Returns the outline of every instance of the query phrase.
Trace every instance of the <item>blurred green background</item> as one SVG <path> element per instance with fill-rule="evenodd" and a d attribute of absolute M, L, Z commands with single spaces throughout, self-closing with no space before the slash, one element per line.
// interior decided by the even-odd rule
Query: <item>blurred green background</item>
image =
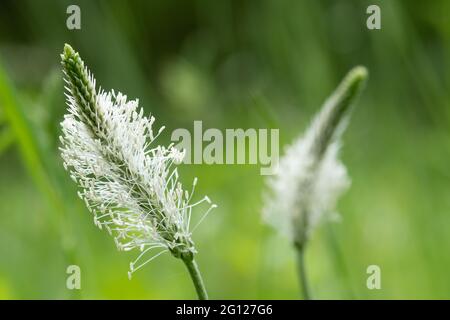
<path fill-rule="evenodd" d="M 329 0 L 235 1 L 177 0 L 155 1 L 66 1 L 2 0 L 0 6 L 0 298 L 182 299 L 196 297 L 183 264 L 166 254 L 135 274 L 131 282 L 127 277 L 128 263 L 138 254 L 118 252 L 111 237 L 94 226 L 91 215 L 76 196 L 76 187 L 63 170 L 58 151 L 59 124 L 65 111 L 59 56 L 65 42 L 77 49 L 103 88 L 119 90 L 140 99 L 141 105 L 156 117 L 158 125 L 167 125 L 162 140 L 169 141 L 171 131 L 177 127 L 192 129 L 194 120 L 203 120 L 203 126 L 217 128 L 280 128 L 281 148 L 305 129 L 311 117 L 349 68 L 360 63 L 368 67 L 370 78 L 345 135 L 342 156 L 352 178 L 352 187 L 339 203 L 342 221 L 321 226 L 314 235 L 307 252 L 307 265 L 314 297 L 340 299 L 450 298 L 450 133 L 450 2 L 446 0 L 420 1 L 333 1 Z M 260 222 L 264 181 L 256 165 L 184 165 L 180 169 L 183 182 L 188 186 L 195 175 L 199 178 L 197 199 L 206 193 L 218 206 L 196 231 L 194 237 L 199 252 L 197 258 L 211 298 L 294 299 L 299 297 L 294 254 L 288 241 Z M 81 291 L 75 293 L 66 289 L 66 268 L 70 263 L 81 266 Z M 366 267 L 379 264 L 382 274 L 382 290 L 367 290 Z M 381 30 L 368 30 L 366 9 L 371 3 L 381 6 Z M 66 9 L 72 3 L 81 7 L 81 30 L 68 30 Z"/>

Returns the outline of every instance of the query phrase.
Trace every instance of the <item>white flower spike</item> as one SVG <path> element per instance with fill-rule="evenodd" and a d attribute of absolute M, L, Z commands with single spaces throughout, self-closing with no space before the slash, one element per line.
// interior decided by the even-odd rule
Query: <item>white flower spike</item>
<path fill-rule="evenodd" d="M 326 102 L 304 135 L 296 140 L 287 149 L 285 154 L 281 159 L 277 174 L 269 178 L 268 182 L 269 192 L 263 214 L 265 221 L 272 225 L 282 233 L 287 235 L 297 248 L 303 248 L 312 231 L 317 224 L 336 215 L 334 211 L 339 196 L 349 187 L 350 183 L 346 168 L 338 159 L 339 139 L 347 124 L 352 104 L 361 89 L 367 77 L 367 70 L 363 67 L 355 67 L 345 78 L 336 90 Z"/>
<path fill-rule="evenodd" d="M 94 216 L 94 222 L 100 229 L 104 228 L 113 236 L 119 250 L 139 249 L 141 253 L 130 265 L 130 275 L 159 255 L 167 251 L 176 257 L 194 264 L 193 257 L 196 252 L 189 226 L 193 207 L 203 202 L 210 204 L 206 214 L 213 208 L 208 197 L 196 203 L 190 204 L 196 182 L 196 178 L 190 192 L 184 190 L 178 179 L 178 172 L 172 165 L 180 163 L 184 155 L 171 145 L 167 147 L 155 145 L 155 140 L 161 132 L 163 127 L 154 134 L 154 117 L 147 118 L 143 114 L 143 109 L 138 107 L 138 100 L 127 101 L 127 97 L 121 93 L 96 91 L 95 79 L 85 66 L 78 53 L 66 44 L 61 58 L 64 75 L 68 111 L 62 123 L 61 152 L 65 167 L 81 188 L 79 195 Z M 152 250 L 160 250 L 156 254 L 148 255 Z"/>

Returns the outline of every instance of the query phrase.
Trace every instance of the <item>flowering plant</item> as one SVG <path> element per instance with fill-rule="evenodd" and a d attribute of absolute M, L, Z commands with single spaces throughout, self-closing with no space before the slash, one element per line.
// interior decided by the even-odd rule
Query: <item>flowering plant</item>
<path fill-rule="evenodd" d="M 68 111 L 62 123 L 61 152 L 65 167 L 70 173 L 71 178 L 80 186 L 79 197 L 84 200 L 88 209 L 93 213 L 95 224 L 100 228 L 105 228 L 114 238 L 119 250 L 139 249 L 141 253 L 130 265 L 129 276 L 150 261 L 165 252 L 169 252 L 175 257 L 184 261 L 192 277 L 200 298 L 208 298 L 194 258 L 196 252 L 190 229 L 192 208 L 203 202 L 211 204 L 205 215 L 214 207 L 207 196 L 197 203 L 190 204 L 197 180 L 195 178 L 191 192 L 184 190 L 178 179 L 178 170 L 172 166 L 182 161 L 184 153 L 177 150 L 172 144 L 167 147 L 155 145 L 155 140 L 165 127 L 161 127 L 154 135 L 154 117 L 147 118 L 143 114 L 143 109 L 138 107 L 138 100 L 128 100 L 122 93 L 106 92 L 100 88 L 97 93 L 94 77 L 85 66 L 78 53 L 66 44 L 61 56 L 66 92 Z M 158 253 L 148 256 L 147 253 L 160 249 Z"/>

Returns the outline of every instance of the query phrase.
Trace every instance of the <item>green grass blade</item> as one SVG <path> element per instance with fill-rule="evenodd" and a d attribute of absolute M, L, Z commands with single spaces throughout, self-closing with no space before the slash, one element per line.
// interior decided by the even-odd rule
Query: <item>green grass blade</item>
<path fill-rule="evenodd" d="M 0 155 L 4 152 L 13 144 L 14 140 L 14 135 L 11 129 L 9 128 L 5 128 L 0 134 Z"/>
<path fill-rule="evenodd" d="M 9 125 L 9 127 L 16 140 L 24 164 L 36 185 L 49 202 L 54 208 L 59 220 L 63 207 L 62 202 L 51 182 L 50 178 L 46 172 L 35 137 L 26 118 L 22 107 L 19 102 L 16 92 L 7 75 L 0 61 L 0 105 L 4 115 L 5 120 Z"/>

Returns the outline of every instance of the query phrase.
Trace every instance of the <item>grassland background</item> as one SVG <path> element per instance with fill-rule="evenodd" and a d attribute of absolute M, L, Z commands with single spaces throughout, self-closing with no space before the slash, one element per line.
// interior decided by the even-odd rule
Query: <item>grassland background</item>
<path fill-rule="evenodd" d="M 0 298 L 138 298 L 196 298 L 183 265 L 168 255 L 161 257 L 136 274 L 130 282 L 127 277 L 128 263 L 137 253 L 118 253 L 110 236 L 94 227 L 91 216 L 76 195 L 75 187 L 63 170 L 57 150 L 60 121 L 65 109 L 58 55 L 66 41 L 79 51 L 103 88 L 113 88 L 139 98 L 142 106 L 157 118 L 157 124 L 168 127 L 162 139 L 168 142 L 171 129 L 182 127 L 192 129 L 193 120 L 203 120 L 204 127 L 227 128 L 280 128 L 281 146 L 285 145 L 303 130 L 311 117 L 347 70 L 358 63 L 370 69 L 370 80 L 344 138 L 342 156 L 352 178 L 352 187 L 339 204 L 343 221 L 319 227 L 307 250 L 307 263 L 314 297 L 345 299 L 450 298 L 450 72 L 450 2 L 446 0 L 420 1 L 333 1 L 293 0 L 271 1 L 175 1 L 66 1 L 2 0 L 0 4 Z M 194 236 L 199 252 L 198 258 L 211 298 L 255 298 L 296 299 L 298 295 L 294 256 L 288 242 L 261 223 L 262 193 L 264 182 L 256 165 L 192 165 L 179 168 L 186 185 L 195 176 L 199 177 L 198 197 L 207 193 L 219 206 L 197 230 Z M 82 272 L 82 290 L 75 294 L 65 288 L 67 264 L 79 264 Z M 366 9 L 369 4 L 379 4 L 382 15 L 382 29 L 371 31 L 365 27 Z M 82 30 L 70 31 L 65 27 L 67 6 L 74 3 L 81 7 Z M 366 267 L 372 264 L 380 265 L 382 272 L 382 289 L 371 291 L 366 288 Z"/>

